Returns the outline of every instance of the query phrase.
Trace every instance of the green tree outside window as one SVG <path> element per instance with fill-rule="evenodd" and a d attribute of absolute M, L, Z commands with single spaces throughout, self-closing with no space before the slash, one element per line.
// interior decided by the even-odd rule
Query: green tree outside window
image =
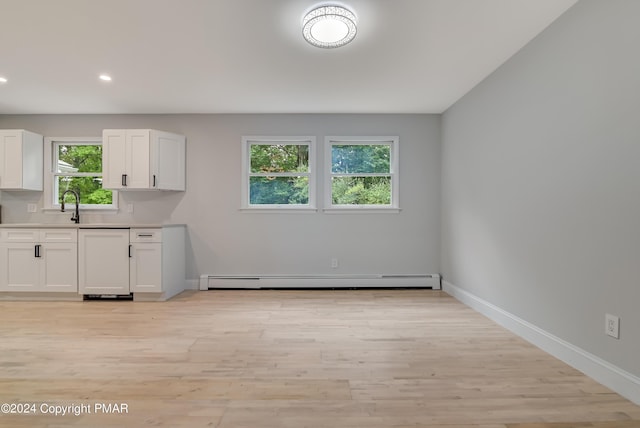
<path fill-rule="evenodd" d="M 250 144 L 249 202 L 252 205 L 309 205 L 309 144 Z"/>
<path fill-rule="evenodd" d="M 56 153 L 54 178 L 57 191 L 55 203 L 59 203 L 64 192 L 69 189 L 76 190 L 80 196 L 80 203 L 84 205 L 109 205 L 113 203 L 112 190 L 102 189 L 102 145 L 96 144 L 76 143 L 78 144 L 57 143 L 54 147 Z"/>
<path fill-rule="evenodd" d="M 392 201 L 391 170 L 391 146 L 387 144 L 332 144 L 331 149 L 331 197 L 333 205 L 390 205 Z"/>

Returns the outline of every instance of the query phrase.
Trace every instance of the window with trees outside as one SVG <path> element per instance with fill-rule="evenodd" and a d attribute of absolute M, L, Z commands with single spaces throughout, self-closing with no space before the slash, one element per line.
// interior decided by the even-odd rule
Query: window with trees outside
<path fill-rule="evenodd" d="M 47 188 L 51 189 L 49 199 L 50 204 L 49 208 L 59 208 L 63 193 L 67 190 L 75 190 L 80 195 L 80 204 L 82 208 L 96 209 L 117 208 L 117 194 L 111 190 L 102 188 L 102 144 L 100 139 L 70 139 L 52 140 L 48 147 L 51 151 L 51 158 L 52 162 L 49 177 L 50 182 Z M 64 202 L 69 203 L 74 201 L 72 196 L 68 194 Z"/>
<path fill-rule="evenodd" d="M 398 189 L 399 185 L 398 164 L 398 137 L 325 137 L 325 207 L 329 209 L 376 209 L 397 211 L 399 207 Z"/>
<path fill-rule="evenodd" d="M 314 145 L 315 137 L 243 137 L 243 208 L 260 208 L 271 209 L 275 208 L 290 209 L 314 209 L 315 205 Z"/>

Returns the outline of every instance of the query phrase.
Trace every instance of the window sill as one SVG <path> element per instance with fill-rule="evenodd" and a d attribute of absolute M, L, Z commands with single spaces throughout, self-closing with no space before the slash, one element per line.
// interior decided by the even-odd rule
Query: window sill
<path fill-rule="evenodd" d="M 316 208 L 310 207 L 293 207 L 289 208 L 281 207 L 268 208 L 264 207 L 244 207 L 239 209 L 239 211 L 244 213 L 263 214 L 292 214 L 307 213 L 305 214 L 315 213 L 318 211 Z"/>
<path fill-rule="evenodd" d="M 120 210 L 116 207 L 90 207 L 88 208 L 80 206 L 79 209 L 81 212 L 97 212 L 112 213 L 116 213 Z M 55 212 L 62 212 L 60 207 L 54 208 L 56 207 L 45 207 L 47 208 L 42 208 L 42 212 L 48 213 Z M 65 204 L 65 213 L 75 211 L 75 204 Z"/>
<path fill-rule="evenodd" d="M 337 207 L 335 208 L 331 208 L 323 209 L 323 212 L 327 214 L 396 214 L 401 212 L 401 208 L 389 207 Z"/>

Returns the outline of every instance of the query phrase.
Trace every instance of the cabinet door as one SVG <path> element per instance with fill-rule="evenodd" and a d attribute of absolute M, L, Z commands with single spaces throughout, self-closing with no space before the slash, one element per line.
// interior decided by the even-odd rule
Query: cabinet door
<path fill-rule="evenodd" d="M 40 291 L 53 292 L 78 292 L 78 270 L 77 247 L 77 243 L 46 243 L 41 246 L 39 264 L 40 262 Z"/>
<path fill-rule="evenodd" d="M 79 277 L 79 293 L 86 294 L 129 295 L 129 229 L 86 229 L 79 231 L 79 263 L 78 267 Z"/>
<path fill-rule="evenodd" d="M 162 292 L 161 257 L 161 243 L 134 243 L 132 247 L 130 263 L 130 283 L 132 292 Z"/>
<path fill-rule="evenodd" d="M 15 291 L 19 292 L 34 291 L 39 291 L 39 274 L 37 252 L 37 248 L 35 243 L 6 243 L 0 244 L 0 291 Z"/>
<path fill-rule="evenodd" d="M 126 167 L 127 146 L 126 141 L 126 130 L 103 130 L 102 153 L 103 187 L 109 189 L 122 189 L 125 182 L 127 172 Z"/>
<path fill-rule="evenodd" d="M 22 132 L 18 130 L 10 130 L 8 131 L 0 131 L 0 189 L 18 189 L 22 188 L 23 167 L 22 144 Z"/>
<path fill-rule="evenodd" d="M 147 189 L 151 188 L 150 175 L 150 130 L 126 130 L 127 146 L 127 183 L 126 188 L 131 189 Z"/>
<path fill-rule="evenodd" d="M 180 135 L 156 131 L 152 131 L 151 143 L 152 187 L 163 190 L 172 190 L 185 191 L 185 186 L 186 165 L 185 156 L 185 137 Z"/>

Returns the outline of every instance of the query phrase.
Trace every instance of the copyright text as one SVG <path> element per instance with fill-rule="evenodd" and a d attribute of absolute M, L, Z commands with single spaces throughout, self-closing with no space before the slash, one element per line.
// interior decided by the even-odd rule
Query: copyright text
<path fill-rule="evenodd" d="M 21 414 L 25 415 L 32 414 L 50 415 L 57 416 L 69 416 L 67 415 L 79 416 L 85 414 L 129 414 L 129 407 L 127 403 L 107 403 L 95 402 L 97 403 L 67 404 L 31 403 L 4 403 L 0 405 L 0 414 Z"/>

